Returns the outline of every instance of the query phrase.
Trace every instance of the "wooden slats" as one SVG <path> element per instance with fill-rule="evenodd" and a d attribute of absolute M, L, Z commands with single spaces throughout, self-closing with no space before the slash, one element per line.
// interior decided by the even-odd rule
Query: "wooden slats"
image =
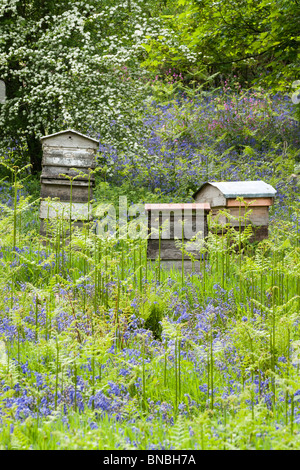
<path fill-rule="evenodd" d="M 209 205 L 205 204 L 150 204 L 145 206 L 148 213 L 148 227 L 149 235 L 147 251 L 148 259 L 154 260 L 158 258 L 159 254 L 159 242 L 160 244 L 160 257 L 162 261 L 177 261 L 182 260 L 182 234 L 184 237 L 183 241 L 186 253 L 184 255 L 185 262 L 191 259 L 188 253 L 196 259 L 200 259 L 200 252 L 208 233 L 207 220 L 207 216 Z M 191 239 L 198 233 L 198 242 L 192 242 Z M 159 241 L 159 227 L 162 227 L 160 243 Z M 182 222 L 184 222 L 184 226 L 182 229 Z"/>
<path fill-rule="evenodd" d="M 255 198 L 257 199 L 251 198 L 245 198 L 244 201 L 239 201 L 236 199 L 227 199 L 226 202 L 226 206 L 229 207 L 244 207 L 248 205 L 249 205 L 249 208 L 256 207 L 266 206 L 268 207 L 273 205 L 273 198 L 269 197 L 271 198 Z"/>
<path fill-rule="evenodd" d="M 46 185 L 44 182 L 41 186 L 41 198 L 59 198 L 60 200 L 65 202 L 70 201 L 71 197 L 71 185 L 61 185 L 56 182 L 50 185 L 48 181 Z M 72 202 L 87 202 L 93 198 L 93 193 L 91 187 L 89 193 L 88 188 L 89 187 L 76 185 L 72 187 Z"/>
<path fill-rule="evenodd" d="M 43 150 L 41 185 L 41 196 L 43 199 L 40 206 L 41 234 L 45 232 L 45 220 L 57 218 L 70 219 L 73 221 L 84 221 L 88 219 L 92 219 L 91 213 L 92 209 L 88 203 L 93 197 L 92 189 L 94 185 L 95 179 L 90 171 L 96 167 L 95 154 L 99 144 L 96 140 L 72 130 L 67 130 L 42 138 Z M 72 206 L 70 211 L 70 201 L 72 197 Z"/>
<path fill-rule="evenodd" d="M 58 223 L 54 218 L 50 219 L 40 219 L 40 234 L 44 236 L 48 236 L 56 232 L 56 230 L 60 230 L 61 232 L 61 224 L 59 219 Z M 74 221 L 76 222 L 72 222 L 72 226 L 73 230 L 77 228 L 81 228 L 88 222 L 84 221 Z M 68 222 L 65 222 L 66 225 L 64 227 L 65 231 L 64 236 L 67 237 L 69 236 L 69 227 L 65 227 L 68 226 Z"/>
<path fill-rule="evenodd" d="M 62 167 L 75 168 L 82 169 L 95 168 L 95 159 L 93 151 L 89 150 L 75 149 L 60 149 L 51 148 L 44 150 L 42 162 L 43 166 L 51 166 Z"/>
<path fill-rule="evenodd" d="M 267 226 L 269 222 L 269 208 L 265 206 L 266 207 L 258 207 L 246 209 L 245 207 L 237 208 L 239 207 L 232 207 L 226 211 L 229 213 L 228 217 L 225 215 L 220 213 L 218 209 L 212 209 L 212 216 L 220 225 L 224 225 L 229 223 L 235 227 L 248 225 L 250 223 L 255 226 Z"/>
<path fill-rule="evenodd" d="M 88 220 L 88 204 L 80 203 L 72 203 L 71 210 L 70 209 L 70 202 L 49 201 L 41 201 L 40 210 L 40 219 L 57 218 L 70 219 L 70 212 L 72 220 Z M 91 215 L 92 210 L 90 207 L 90 212 L 89 219 L 93 218 Z"/>
<path fill-rule="evenodd" d="M 89 179 L 93 184 L 95 180 L 94 174 L 91 174 L 91 169 L 83 167 L 80 168 L 80 172 L 77 171 L 68 167 L 58 166 L 43 166 L 42 178 L 49 179 L 53 178 L 57 180 L 61 180 L 68 179 L 68 177 L 72 178 L 77 177 L 73 181 L 77 181 L 84 180 L 88 181 Z"/>
<path fill-rule="evenodd" d="M 74 149 L 78 148 L 82 149 L 84 148 L 93 149 L 95 152 L 98 147 L 99 143 L 96 139 L 91 138 L 76 131 L 70 129 L 49 135 L 42 138 L 43 147 L 45 148 L 49 147 L 68 148 Z"/>
<path fill-rule="evenodd" d="M 71 183 L 70 180 L 58 180 L 54 178 L 50 178 L 52 179 L 47 178 L 47 179 L 42 176 L 41 180 L 43 185 L 59 185 L 71 187 Z M 79 186 L 84 188 L 88 188 L 89 186 L 88 181 L 77 180 L 73 180 L 72 183 L 72 187 Z"/>
<path fill-rule="evenodd" d="M 259 241 L 268 237 L 269 211 L 269 207 L 273 205 L 276 191 L 272 186 L 262 181 L 236 181 L 234 182 L 214 182 L 204 183 L 201 187 L 193 196 L 196 202 L 209 202 L 212 209 L 212 218 L 221 226 L 230 225 L 236 229 L 243 228 L 250 223 L 255 230 L 254 241 Z M 222 214 L 222 210 L 226 210 L 229 214 L 228 216 Z M 237 197 L 243 197 L 243 201 L 239 201 Z M 250 211 L 245 218 L 245 210 Z"/>
<path fill-rule="evenodd" d="M 145 204 L 145 210 L 148 211 L 172 211 L 193 210 L 205 210 L 209 211 L 210 207 L 209 203 L 169 203 L 171 204 L 166 203 L 156 204 L 158 203 L 154 204 Z"/>
<path fill-rule="evenodd" d="M 175 240 L 162 240 L 161 243 L 161 247 L 160 254 L 161 260 L 182 260 L 182 252 L 180 248 L 176 246 Z M 149 239 L 148 242 L 147 251 L 147 255 L 148 259 L 154 260 L 158 258 L 159 254 L 159 240 L 153 240 Z M 186 249 L 189 253 L 193 255 L 196 259 L 200 259 L 200 250 L 191 250 Z M 191 259 L 186 253 L 183 259 L 187 260 Z M 189 240 L 184 240 L 184 244 L 188 246 Z"/>

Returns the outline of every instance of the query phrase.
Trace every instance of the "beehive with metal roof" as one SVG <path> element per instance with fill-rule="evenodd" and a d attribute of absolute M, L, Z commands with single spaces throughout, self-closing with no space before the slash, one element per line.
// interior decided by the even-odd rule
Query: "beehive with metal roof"
<path fill-rule="evenodd" d="M 257 181 L 210 182 L 205 183 L 192 195 L 196 202 L 207 202 L 210 204 L 213 218 L 217 218 L 219 224 L 222 226 L 229 224 L 237 229 L 239 227 L 243 228 L 248 224 L 252 225 L 254 234 L 252 238 L 253 241 L 259 241 L 268 237 L 269 215 L 269 208 L 273 205 L 276 191 L 271 185 L 261 180 Z M 228 212 L 228 216 L 220 213 L 224 208 Z"/>

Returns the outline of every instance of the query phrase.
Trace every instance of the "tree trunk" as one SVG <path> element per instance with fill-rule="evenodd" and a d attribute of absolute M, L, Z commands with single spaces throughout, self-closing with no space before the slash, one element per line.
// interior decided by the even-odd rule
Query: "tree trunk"
<path fill-rule="evenodd" d="M 37 173 L 41 172 L 42 168 L 42 147 L 40 139 L 38 139 L 33 133 L 26 138 L 28 149 L 28 153 L 30 158 L 31 168 L 31 173 L 32 175 L 36 175 Z"/>

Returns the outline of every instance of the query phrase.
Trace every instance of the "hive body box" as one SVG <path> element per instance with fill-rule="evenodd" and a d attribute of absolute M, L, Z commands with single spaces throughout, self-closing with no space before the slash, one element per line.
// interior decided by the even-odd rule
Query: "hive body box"
<path fill-rule="evenodd" d="M 146 204 L 145 208 L 148 215 L 148 237 L 147 255 L 148 259 L 153 261 L 159 258 L 159 242 L 160 244 L 160 258 L 163 266 L 170 268 L 174 267 L 177 268 L 181 267 L 182 259 L 182 252 L 180 248 L 182 245 L 182 234 L 185 248 L 195 259 L 200 259 L 200 250 L 203 245 L 204 239 L 208 235 L 207 217 L 210 207 L 208 203 L 194 204 L 188 203 L 186 204 Z M 184 268 L 189 271 L 192 267 L 191 257 L 186 252 L 184 255 Z M 191 239 L 198 233 L 198 241 L 194 244 Z M 159 226 L 161 230 L 161 235 L 159 241 Z M 182 227 L 182 221 L 184 224 L 184 230 Z M 177 246 L 177 238 L 179 246 Z"/>
<path fill-rule="evenodd" d="M 67 130 L 41 138 L 43 151 L 41 182 L 41 195 L 42 199 L 40 208 L 41 230 L 41 234 L 45 235 L 46 229 L 45 219 L 49 218 L 62 217 L 69 219 L 70 215 L 71 182 L 68 177 L 73 177 L 77 176 L 72 182 L 72 197 L 71 220 L 78 221 L 77 225 L 88 219 L 88 201 L 93 198 L 92 190 L 94 183 L 94 177 L 90 174 L 91 170 L 95 168 L 96 161 L 95 156 L 98 146 L 98 141 L 73 130 Z M 51 199 L 58 198 L 58 202 L 50 202 L 43 200 L 50 197 Z"/>
<path fill-rule="evenodd" d="M 218 221 L 221 226 L 229 223 L 238 231 L 240 224 L 243 231 L 246 224 L 251 224 L 253 228 L 253 232 L 252 241 L 260 241 L 268 237 L 269 213 L 269 207 L 273 204 L 276 191 L 272 186 L 262 181 L 239 181 L 235 182 L 205 182 L 193 196 L 196 202 L 207 202 L 210 204 L 213 217 L 218 217 Z M 219 214 L 220 209 L 222 210 L 226 209 L 233 218 L 224 216 L 226 215 Z M 237 200 L 237 197 L 242 197 L 246 203 Z M 245 215 L 246 211 L 249 212 L 245 220 Z"/>

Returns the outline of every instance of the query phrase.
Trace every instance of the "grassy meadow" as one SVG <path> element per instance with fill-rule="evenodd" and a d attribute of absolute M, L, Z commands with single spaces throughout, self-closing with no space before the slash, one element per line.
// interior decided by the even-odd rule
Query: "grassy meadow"
<path fill-rule="evenodd" d="M 100 145 L 93 206 L 105 202 L 118 205 L 119 196 L 127 196 L 128 203 L 173 202 L 192 202 L 191 194 L 205 181 L 265 180 L 277 190 L 275 203 L 270 212 L 269 238 L 259 243 L 250 244 L 251 231 L 239 232 L 229 228 L 223 236 L 217 235 L 217 221 L 209 220 L 210 230 L 201 261 L 195 261 L 192 273 L 165 270 L 159 261 L 149 263 L 146 257 L 147 240 L 117 237 L 98 238 L 91 225 L 70 231 L 69 222 L 61 219 L 49 223 L 49 238 L 39 235 L 39 183 L 31 177 L 13 148 L 0 156 L 2 164 L 0 238 L 0 449 L 4 449 L 197 450 L 237 450 L 297 449 L 300 445 L 300 248 L 299 128 L 290 98 L 269 93 L 261 88 L 244 91 L 238 82 L 228 81 L 218 90 L 198 92 L 183 88 L 175 94 L 177 76 L 170 70 L 164 99 L 156 94 L 163 88 L 153 81 L 151 96 L 145 106 L 144 122 L 149 132 L 145 141 L 146 157 L 133 158 Z"/>

